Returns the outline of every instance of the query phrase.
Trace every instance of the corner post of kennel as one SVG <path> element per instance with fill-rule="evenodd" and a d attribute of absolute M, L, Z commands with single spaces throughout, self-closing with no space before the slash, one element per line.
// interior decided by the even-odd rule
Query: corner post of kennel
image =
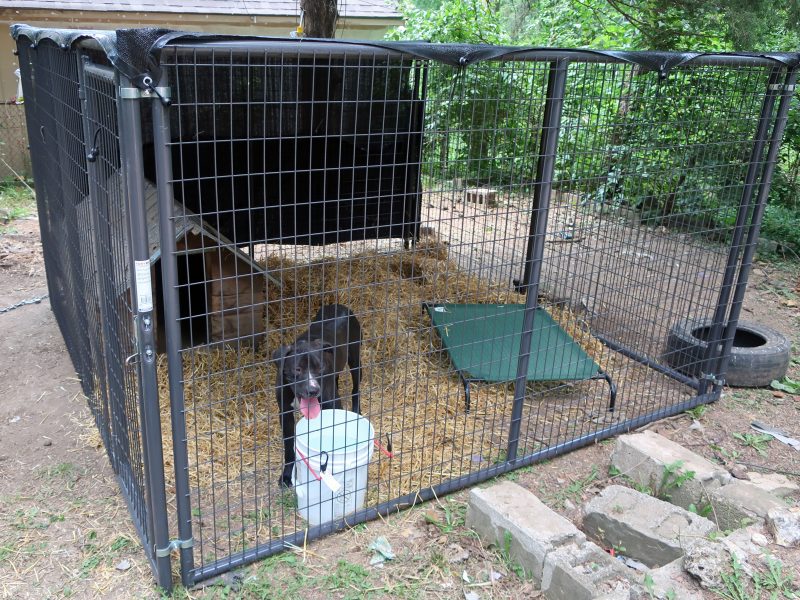
<path fill-rule="evenodd" d="M 170 103 L 161 99 L 152 102 L 155 159 L 161 254 L 161 287 L 163 298 L 165 347 L 167 356 L 173 444 L 173 455 L 178 525 L 178 536 L 182 542 L 179 546 L 181 581 L 185 587 L 193 585 L 194 558 L 191 544 L 192 532 L 188 458 L 181 348 L 180 309 L 176 235 L 174 207 L 173 177 L 170 148 L 171 137 L 170 120 Z M 169 94 L 167 76 L 164 72 L 158 88 Z"/>
<path fill-rule="evenodd" d="M 118 112 L 121 160 L 128 203 L 129 253 L 132 295 L 131 299 L 136 335 L 139 378 L 139 399 L 144 473 L 146 484 L 148 508 L 148 539 L 153 555 L 153 563 L 158 584 L 168 590 L 172 588 L 170 554 L 162 550 L 170 548 L 163 463 L 163 455 L 156 364 L 157 355 L 155 342 L 154 303 L 146 215 L 140 96 L 139 91 L 125 75 L 119 75 Z"/>
<path fill-rule="evenodd" d="M 509 462 L 516 462 L 534 326 L 534 318 L 538 303 L 539 282 L 544 253 L 544 244 L 549 211 L 556 157 L 567 78 L 568 59 L 560 58 L 550 63 L 539 150 L 531 216 L 523 278 L 518 291 L 526 294 L 526 298 L 516 377 L 507 456 Z"/>
<path fill-rule="evenodd" d="M 753 197 L 760 178 L 763 182 L 764 156 L 764 149 L 770 136 L 769 129 L 773 121 L 773 113 L 778 93 L 777 85 L 781 79 L 782 68 L 776 66 L 771 71 L 767 81 L 765 93 L 749 159 L 747 171 L 729 249 L 728 256 L 707 342 L 706 354 L 699 369 L 703 375 L 699 380 L 698 395 L 706 394 L 711 384 L 716 391 L 721 388 L 720 372 L 716 368 L 721 358 L 730 353 L 732 342 L 728 344 L 723 336 L 723 330 L 727 332 L 736 330 L 730 328 L 732 313 L 726 318 L 737 273 L 740 268 L 740 257 L 744 248 L 743 241 L 749 215 L 753 212 Z"/>
<path fill-rule="evenodd" d="M 769 136 L 767 154 L 763 164 L 763 168 L 742 257 L 726 327 L 721 339 L 722 347 L 713 370 L 719 381 L 715 383 L 714 391 L 719 393 L 726 372 L 742 307 L 760 231 L 762 221 L 775 168 L 788 119 L 789 110 L 796 87 L 799 66 L 786 71 L 784 81 L 771 85 L 770 89 L 776 92 L 778 97 L 778 107 L 772 131 Z"/>

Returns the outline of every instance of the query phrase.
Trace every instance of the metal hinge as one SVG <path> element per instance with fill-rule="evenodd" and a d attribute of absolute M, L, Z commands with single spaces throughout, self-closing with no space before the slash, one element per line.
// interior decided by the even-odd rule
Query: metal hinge
<path fill-rule="evenodd" d="M 182 549 L 193 548 L 193 539 L 189 538 L 188 540 L 180 540 L 176 539 L 170 541 L 168 546 L 164 548 L 160 549 L 156 549 L 155 554 L 156 557 L 160 558 L 169 556 L 173 551 Z"/>
<path fill-rule="evenodd" d="M 171 98 L 171 88 L 167 86 L 165 87 L 153 87 L 143 90 L 136 87 L 120 87 L 118 95 L 119 99 L 148 99 L 156 97 L 160 98 L 163 101 L 168 102 Z"/>
<path fill-rule="evenodd" d="M 791 85 L 787 85 L 778 83 L 776 84 L 770 84 L 768 87 L 769 90 L 773 91 L 794 92 L 797 86 L 793 84 Z"/>
<path fill-rule="evenodd" d="M 724 386 L 726 380 L 717 378 L 715 374 L 707 374 L 703 373 L 699 379 L 704 380 L 711 382 L 714 386 Z"/>

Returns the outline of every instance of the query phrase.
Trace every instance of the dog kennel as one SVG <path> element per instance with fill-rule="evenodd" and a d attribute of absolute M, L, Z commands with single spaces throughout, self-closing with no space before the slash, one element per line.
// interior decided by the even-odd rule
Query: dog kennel
<path fill-rule="evenodd" d="M 674 54 L 218 36 L 154 30 L 95 31 L 41 30 L 18 24 L 12 28 L 19 50 L 48 284 L 54 312 L 159 585 L 171 586 L 171 560 L 179 559 L 182 582 L 187 586 L 302 542 L 516 469 L 719 398 L 796 76 L 797 54 Z M 358 491 L 364 502 L 343 516 L 309 527 L 279 484 L 284 461 L 273 350 L 303 332 L 320 306 L 331 302 L 349 306 L 361 323 L 361 409 L 376 444 Z M 706 354 L 676 361 L 665 344 L 671 324 L 690 318 L 708 319 Z M 345 371 L 338 380 L 344 407 L 349 406 L 350 377 Z"/>

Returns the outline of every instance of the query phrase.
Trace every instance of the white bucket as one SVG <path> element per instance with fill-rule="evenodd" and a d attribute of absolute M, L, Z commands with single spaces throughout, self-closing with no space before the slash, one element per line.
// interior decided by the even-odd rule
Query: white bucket
<path fill-rule="evenodd" d="M 299 513 L 312 526 L 338 519 L 363 508 L 366 494 L 368 466 L 374 450 L 374 429 L 369 420 L 353 412 L 337 409 L 321 410 L 319 417 L 311 420 L 304 418 L 297 423 L 295 435 L 296 460 L 293 475 L 293 484 L 297 496 Z M 319 480 L 310 472 L 309 467 L 318 475 L 322 475 L 321 469 L 327 458 L 327 466 L 325 473 L 334 479 L 333 487 L 341 486 L 334 492 L 328 483 Z"/>

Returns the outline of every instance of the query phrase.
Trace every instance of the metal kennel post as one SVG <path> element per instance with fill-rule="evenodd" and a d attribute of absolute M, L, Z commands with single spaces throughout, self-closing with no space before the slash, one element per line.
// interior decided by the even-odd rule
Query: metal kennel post
<path fill-rule="evenodd" d="M 315 538 L 517 469 L 719 398 L 797 75 L 798 54 L 691 54 L 584 51 L 324 40 L 284 40 L 145 30 L 87 32 L 12 27 L 19 51 L 46 269 L 53 309 L 156 580 L 169 589 L 172 558 L 186 587 Z M 348 305 L 361 324 L 361 408 L 375 439 L 352 441 L 346 426 L 331 434 L 342 446 L 321 447 L 294 460 L 295 490 L 279 488 L 283 466 L 282 413 L 274 398 L 282 347 L 303 332 L 321 305 Z M 671 323 L 695 317 L 710 319 L 708 352 L 688 372 L 665 343 Z M 298 514 L 302 480 L 339 513 L 313 526 Z M 323 488 L 321 475 L 341 452 L 366 442 L 368 464 L 329 468 L 339 487 Z M 340 401 L 348 409 L 353 376 L 339 374 Z"/>

